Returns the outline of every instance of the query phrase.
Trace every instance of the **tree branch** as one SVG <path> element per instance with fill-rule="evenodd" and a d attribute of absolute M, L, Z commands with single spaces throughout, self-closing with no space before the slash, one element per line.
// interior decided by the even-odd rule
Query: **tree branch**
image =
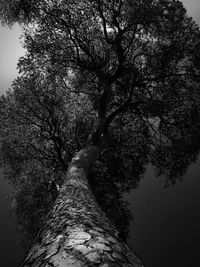
<path fill-rule="evenodd" d="M 135 84 L 131 86 L 131 88 L 129 96 L 125 102 L 118 108 L 115 110 L 110 114 L 108 116 L 105 121 L 104 132 L 105 136 L 107 134 L 109 125 L 110 125 L 113 120 L 121 113 L 125 111 L 130 107 L 134 109 L 138 108 L 136 107 L 143 101 L 136 101 L 133 103 L 131 103 L 133 92 L 133 91 Z"/>
<path fill-rule="evenodd" d="M 200 74 L 186 73 L 174 73 L 176 74 L 171 74 L 163 76 L 160 76 L 149 79 L 144 79 L 144 80 L 140 82 L 144 83 L 142 82 L 152 82 L 160 80 L 163 80 L 167 78 L 179 77 L 186 76 L 190 76 L 196 78 L 200 78 Z"/>
<path fill-rule="evenodd" d="M 90 135 L 88 139 L 88 141 L 94 144 L 98 144 L 101 140 L 104 133 L 104 131 L 106 116 L 108 100 L 110 98 L 111 90 L 111 82 L 107 80 L 103 82 L 101 79 L 100 84 L 102 84 L 103 89 L 99 100 L 97 112 L 97 117 L 94 123 L 93 128 Z"/>

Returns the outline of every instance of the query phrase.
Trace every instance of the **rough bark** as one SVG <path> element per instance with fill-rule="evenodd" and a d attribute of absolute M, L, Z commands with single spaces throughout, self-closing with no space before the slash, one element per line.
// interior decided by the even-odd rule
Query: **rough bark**
<path fill-rule="evenodd" d="M 48 267 L 52 266 L 57 267 L 72 267 L 95 266 L 103 267 L 116 266 L 125 266 L 142 267 L 143 265 L 140 260 L 132 250 L 125 243 L 120 240 L 118 231 L 109 221 L 97 203 L 88 184 L 87 176 L 88 170 L 91 165 L 99 156 L 99 149 L 95 146 L 90 146 L 79 152 L 73 159 L 67 171 L 66 178 L 54 207 L 50 214 L 46 225 L 39 234 L 21 266 L 44 267 Z"/>

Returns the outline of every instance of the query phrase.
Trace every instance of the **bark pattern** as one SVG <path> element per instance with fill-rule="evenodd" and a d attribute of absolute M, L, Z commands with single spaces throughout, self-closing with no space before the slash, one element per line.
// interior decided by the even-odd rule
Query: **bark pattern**
<path fill-rule="evenodd" d="M 119 238 L 118 231 L 113 227 L 97 203 L 92 193 L 87 180 L 87 175 L 88 169 L 92 162 L 98 158 L 98 149 L 94 146 L 79 152 L 75 158 L 73 159 L 66 176 L 66 180 L 62 187 L 58 198 L 52 211 L 49 216 L 48 222 L 36 239 L 35 242 L 21 266 L 26 267 L 30 266 L 35 267 L 81 267 L 85 266 L 112 267 L 130 266 L 139 267 L 143 266 L 140 260 L 132 250 L 124 243 Z"/>

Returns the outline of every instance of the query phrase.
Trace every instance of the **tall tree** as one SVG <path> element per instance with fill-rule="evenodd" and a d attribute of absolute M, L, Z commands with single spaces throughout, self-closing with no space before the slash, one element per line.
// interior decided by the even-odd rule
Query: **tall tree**
<path fill-rule="evenodd" d="M 200 114 L 199 104 L 200 94 L 199 90 L 200 74 L 199 58 L 200 34 L 198 26 L 186 15 L 186 11 L 181 2 L 177 0 L 144 1 L 138 0 L 44 1 L 19 0 L 21 1 L 1 1 L 1 22 L 10 24 L 17 22 L 26 25 L 24 45 L 28 54 L 20 60 L 19 67 L 22 74 L 15 82 L 11 94 L 1 100 L 1 119 L 4 124 L 1 137 L 4 142 L 3 148 L 4 162 L 11 164 L 16 162 L 18 174 L 27 178 L 26 164 L 31 164 L 31 168 L 44 168 L 63 173 L 58 182 L 49 177 L 50 182 L 60 183 L 59 195 L 44 227 L 38 235 L 22 266 L 142 266 L 141 261 L 120 238 L 118 230 L 109 221 L 94 197 L 97 193 L 97 185 L 101 186 L 102 178 L 106 172 L 114 191 L 121 192 L 137 184 L 136 178 L 143 173 L 145 165 L 150 161 L 157 169 L 158 174 L 166 173 L 167 177 L 167 184 L 175 182 L 175 177 L 180 178 L 190 162 L 196 159 L 200 148 L 199 134 Z M 14 125 L 12 141 L 8 136 L 10 121 Z M 79 151 L 68 165 L 70 156 L 78 147 Z M 72 130 L 77 126 L 86 131 L 81 134 Z M 119 167 L 115 171 L 109 166 L 117 162 Z M 18 118 L 20 123 L 16 125 L 14 118 Z M 100 173 L 95 172 L 95 164 Z M 23 132 L 24 140 L 19 138 Z M 105 159 L 110 160 L 106 166 Z M 88 138 L 83 134 L 88 132 Z"/>

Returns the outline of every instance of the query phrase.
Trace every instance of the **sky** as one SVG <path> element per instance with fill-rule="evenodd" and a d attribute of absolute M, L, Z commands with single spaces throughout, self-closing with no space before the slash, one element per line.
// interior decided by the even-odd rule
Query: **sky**
<path fill-rule="evenodd" d="M 7 27 L 4 27 L 0 26 L 0 93 L 4 92 L 10 87 L 12 82 L 17 75 L 17 68 L 16 70 L 18 60 L 20 56 L 23 56 L 25 52 L 21 45 L 20 40 L 21 31 L 19 25 L 14 25 L 11 30 Z"/>
<path fill-rule="evenodd" d="M 182 1 L 185 7 L 187 8 L 189 15 L 193 17 L 198 24 L 200 24 L 200 0 L 184 0 Z"/>
<path fill-rule="evenodd" d="M 17 69 L 16 71 L 17 64 L 19 57 L 24 55 L 25 52 L 20 42 L 19 37 L 20 39 L 21 31 L 19 25 L 16 25 L 10 29 L 8 27 L 4 27 L 0 26 L 0 94 L 4 92 L 11 86 L 12 82 L 17 75 Z M 196 22 L 200 24 L 200 0 L 184 0 L 181 2 L 183 2 L 188 11 L 189 15 L 193 17 L 194 18 Z"/>

